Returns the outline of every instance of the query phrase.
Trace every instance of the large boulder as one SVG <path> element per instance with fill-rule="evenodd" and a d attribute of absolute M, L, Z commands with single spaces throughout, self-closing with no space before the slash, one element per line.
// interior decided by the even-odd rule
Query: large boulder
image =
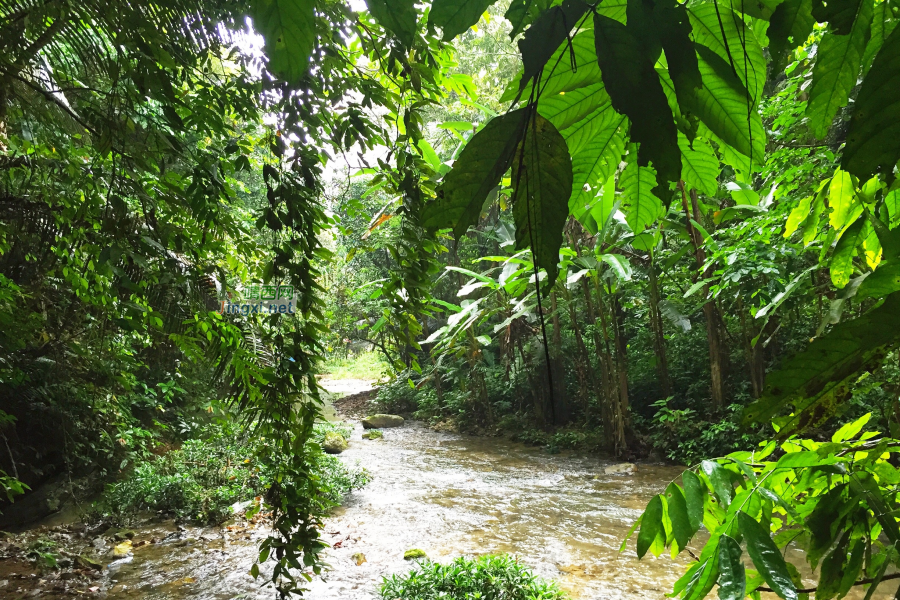
<path fill-rule="evenodd" d="M 341 434 L 333 431 L 325 433 L 322 447 L 325 452 L 331 454 L 339 454 L 348 448 L 348 443 Z"/>
<path fill-rule="evenodd" d="M 404 419 L 397 415 L 381 414 L 377 414 L 365 418 L 362 422 L 364 429 L 376 429 L 396 427 L 400 426 L 404 423 Z"/>

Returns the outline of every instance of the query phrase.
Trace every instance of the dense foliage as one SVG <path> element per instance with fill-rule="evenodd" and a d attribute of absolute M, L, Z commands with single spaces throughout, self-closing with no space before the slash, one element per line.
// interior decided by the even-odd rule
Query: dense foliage
<path fill-rule="evenodd" d="M 256 458 L 261 454 L 258 445 L 267 443 L 242 431 L 227 427 L 207 427 L 195 438 L 187 440 L 180 448 L 169 451 L 152 461 L 142 462 L 123 480 L 110 485 L 98 503 L 98 513 L 120 523 L 128 522 L 146 511 L 204 524 L 217 524 L 234 515 L 233 505 L 251 506 L 271 485 L 272 477 L 277 474 L 269 464 L 256 465 Z M 322 512 L 339 504 L 348 493 L 365 485 L 369 475 L 360 468 L 349 468 L 335 456 L 312 450 L 312 471 L 317 479 L 318 491 L 316 498 Z M 321 444 L 326 432 L 336 430 L 345 435 L 349 434 L 348 429 L 327 424 L 317 424 L 309 444 Z"/>
<path fill-rule="evenodd" d="M 897 524 L 889 456 L 900 431 L 897 372 L 900 241 L 899 137 L 900 31 L 895 0 L 769 0 L 747 3 L 694 0 L 511 0 L 366 0 L 367 11 L 326 0 L 253 0 L 237 3 L 0 0 L 0 430 L 5 444 L 0 483 L 10 497 L 61 472 L 107 477 L 151 473 L 153 452 L 199 434 L 213 414 L 253 427 L 255 465 L 268 476 L 264 503 L 274 514 L 274 533 L 262 543 L 259 561 L 277 560 L 272 579 L 282 595 L 300 591 L 298 576 L 320 571 L 321 482 L 312 437 L 321 402 L 315 378 L 321 356 L 376 351 L 397 376 L 380 403 L 475 431 L 504 429 L 556 449 L 584 444 L 620 456 L 656 454 L 702 467 L 650 503 L 638 533 L 639 552 L 674 544 L 680 551 L 702 522 L 712 536 L 678 592 L 699 599 L 715 584 L 731 599 L 760 591 L 759 581 L 743 576 L 741 539 L 766 586 L 787 599 L 800 593 L 790 567 L 772 557 L 795 532 L 814 563 L 821 559 L 820 594 L 840 594 L 856 581 L 833 582 L 835 568 L 877 579 L 899 556 L 878 540 Z M 259 284 L 294 287 L 293 316 L 216 311 Z M 841 424 L 869 413 L 886 438 L 854 442 Z M 765 445 L 762 455 L 728 454 L 770 440 L 772 427 L 783 446 Z"/>
<path fill-rule="evenodd" d="M 567 597 L 553 583 L 536 576 L 526 567 L 508 555 L 495 556 L 485 556 L 475 559 L 460 557 L 448 564 L 442 564 L 425 560 L 407 574 L 385 577 L 380 589 L 380 597 L 384 600 L 429 600 L 443 598 L 454 600 L 465 600 L 471 598 L 480 598 L 486 600 L 562 600 Z"/>

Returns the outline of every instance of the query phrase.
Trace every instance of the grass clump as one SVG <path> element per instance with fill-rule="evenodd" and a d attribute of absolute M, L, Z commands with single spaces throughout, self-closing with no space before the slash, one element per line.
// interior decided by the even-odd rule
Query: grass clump
<path fill-rule="evenodd" d="M 560 591 L 555 583 L 536 576 L 527 568 L 508 555 L 495 556 L 485 556 L 475 559 L 461 557 L 446 565 L 428 561 L 424 561 L 406 575 L 396 575 L 384 578 L 380 588 L 381 600 L 467 600 L 474 598 L 485 600 L 566 600 L 566 596 Z"/>
<path fill-rule="evenodd" d="M 333 356 L 325 363 L 325 372 L 330 379 L 338 380 L 343 379 L 357 379 L 366 380 L 379 379 L 390 370 L 390 366 L 386 364 L 383 357 L 374 351 L 367 351 L 355 355 L 349 354 L 345 357 Z"/>
<path fill-rule="evenodd" d="M 109 486 L 97 506 L 99 516 L 115 523 L 131 522 L 140 512 L 151 511 L 202 524 L 220 523 L 233 515 L 232 505 L 265 494 L 274 475 L 270 462 L 260 462 L 257 457 L 265 455 L 258 439 L 248 434 L 246 430 L 227 426 L 209 426 L 198 438 L 185 441 L 180 448 L 136 465 L 126 478 Z M 349 469 L 336 457 L 324 454 L 314 446 L 310 446 L 312 473 L 318 477 L 322 493 L 317 499 L 325 510 L 340 503 L 346 494 L 368 483 L 368 473 L 360 469 Z M 313 440 L 320 445 L 327 432 L 350 432 L 346 426 L 331 424 L 316 425 Z"/>

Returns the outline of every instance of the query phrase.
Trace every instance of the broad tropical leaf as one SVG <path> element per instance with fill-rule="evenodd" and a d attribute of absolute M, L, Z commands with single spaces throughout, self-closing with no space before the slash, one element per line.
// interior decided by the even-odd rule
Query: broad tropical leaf
<path fill-rule="evenodd" d="M 587 4 L 581 0 L 565 0 L 562 4 L 551 8 L 545 11 L 537 18 L 518 43 L 523 63 L 523 75 L 519 84 L 523 89 L 529 81 L 539 75 L 548 61 L 568 38 L 573 28 L 589 8 Z"/>
<path fill-rule="evenodd" d="M 718 178 L 720 170 L 720 163 L 708 142 L 701 138 L 696 138 L 691 145 L 686 136 L 679 131 L 678 142 L 682 155 L 682 179 L 691 187 L 708 196 L 714 196 L 718 189 Z"/>
<path fill-rule="evenodd" d="M 681 173 L 681 158 L 677 143 L 677 132 L 672 113 L 658 76 L 641 45 L 640 40 L 624 25 L 603 15 L 594 15 L 594 25 L 597 56 L 605 85 L 615 109 L 628 117 L 631 123 L 631 141 L 640 144 L 638 161 L 644 167 L 651 162 L 658 177 L 658 184 L 677 180 Z"/>
<path fill-rule="evenodd" d="M 870 36 L 863 59 L 863 76 L 866 76 L 873 63 L 874 58 L 878 53 L 886 40 L 891 34 L 899 21 L 894 16 L 892 9 L 895 3 L 891 1 L 886 1 L 875 4 L 874 9 Z"/>
<path fill-rule="evenodd" d="M 835 230 L 840 231 L 851 222 L 851 219 L 861 206 L 852 177 L 848 172 L 838 169 L 832 178 L 828 188 L 828 202 L 831 209 L 829 216 L 829 222 Z"/>
<path fill-rule="evenodd" d="M 673 557 L 686 547 L 687 544 L 694 533 L 688 516 L 687 507 L 684 494 L 679 486 L 674 483 L 670 483 L 667 487 L 665 493 L 667 508 L 667 512 L 671 525 L 671 530 L 672 539 L 666 541 L 671 544 Z"/>
<path fill-rule="evenodd" d="M 702 79 L 694 46 L 691 37 L 691 24 L 685 5 L 672 0 L 658 0 L 653 9 L 654 23 L 664 51 L 668 68 L 668 75 L 672 82 L 676 96 L 680 102 L 688 102 L 696 90 L 702 87 Z M 693 140 L 697 131 L 697 116 L 692 114 L 679 114 L 682 127 L 689 140 Z M 680 108 L 676 112 L 681 113 Z"/>
<path fill-rule="evenodd" d="M 830 265 L 830 274 L 832 282 L 836 288 L 843 288 L 848 284 L 853 271 L 853 256 L 856 250 L 865 240 L 868 233 L 864 231 L 865 218 L 860 218 L 843 232 L 835 248 Z"/>
<path fill-rule="evenodd" d="M 289 83 L 296 83 L 306 74 L 316 38 L 314 0 L 254 0 L 251 6 L 251 16 L 255 27 L 263 37 L 265 52 L 268 59 L 268 70 Z"/>
<path fill-rule="evenodd" d="M 504 16 L 511 23 L 510 39 L 514 39 L 532 21 L 544 10 L 549 6 L 551 0 L 512 0 Z"/>
<path fill-rule="evenodd" d="M 543 73 L 539 87 L 542 98 L 551 98 L 562 92 L 568 93 L 573 90 L 603 81 L 597 61 L 593 32 L 589 30 L 580 32 L 572 38 L 571 49 L 568 43 L 559 47 L 548 62 L 556 66 L 553 70 L 548 69 Z M 509 102 L 517 98 L 522 92 L 520 86 L 522 75 L 521 71 L 507 86 L 500 99 L 501 102 Z M 575 62 L 574 69 L 570 59 L 573 55 Z M 526 86 L 526 91 L 530 90 L 530 86 Z"/>
<path fill-rule="evenodd" d="M 707 47 L 697 44 L 700 71 L 702 75 L 703 87 L 695 92 L 688 107 L 715 135 L 742 155 L 752 158 L 753 162 L 762 163 L 765 150 L 765 132 L 758 111 L 749 109 L 746 90 L 739 79 L 735 77 L 728 63 Z"/>
<path fill-rule="evenodd" d="M 623 191 L 622 200 L 622 209 L 625 214 L 626 221 L 633 232 L 639 234 L 665 214 L 663 206 L 658 197 L 654 195 L 653 190 L 656 184 L 656 175 L 653 168 L 640 166 L 632 147 L 628 157 L 628 163 L 620 177 L 619 184 Z"/>
<path fill-rule="evenodd" d="M 721 506 L 727 508 L 731 503 L 734 493 L 733 485 L 730 476 L 730 472 L 717 462 L 707 460 L 701 462 L 701 468 L 709 480 L 715 494 L 718 498 Z"/>
<path fill-rule="evenodd" d="M 767 33 L 769 40 L 769 50 L 772 57 L 774 73 L 781 73 L 787 63 L 787 59 L 793 49 L 804 43 L 812 31 L 815 21 L 812 15 L 812 0 L 786 0 L 779 4 L 772 15 Z"/>
<path fill-rule="evenodd" d="M 537 265 L 547 271 L 549 282 L 555 282 L 559 258 L 559 250 L 562 244 L 562 230 L 569 213 L 568 200 L 572 187 L 572 163 L 564 138 L 550 122 L 538 114 L 534 114 L 526 126 L 525 137 L 515 154 L 512 165 L 513 205 L 517 249 L 531 248 Z"/>
<path fill-rule="evenodd" d="M 875 173 L 889 173 L 900 157 L 900 104 L 897 91 L 900 87 L 900 27 L 896 27 L 885 41 L 863 83 L 856 101 L 847 136 L 847 141 L 842 160 L 842 166 L 863 181 Z"/>
<path fill-rule="evenodd" d="M 415 40 L 418 16 L 415 6 L 415 0 L 365 0 L 370 12 L 383 27 L 392 32 L 408 48 L 412 46 Z"/>
<path fill-rule="evenodd" d="M 746 577 L 744 565 L 741 560 L 742 552 L 740 545 L 734 539 L 727 535 L 721 535 L 719 545 L 719 588 L 718 595 L 721 600 L 744 600 L 746 592 Z"/>
<path fill-rule="evenodd" d="M 873 0 L 861 0 L 850 30 L 847 35 L 837 35 L 831 32 L 825 34 L 819 46 L 813 71 L 813 79 L 806 111 L 813 134 L 822 139 L 827 133 L 838 110 L 847 103 L 850 91 L 856 84 L 862 62 L 873 14 Z"/>
<path fill-rule="evenodd" d="M 706 493 L 706 487 L 698 476 L 693 471 L 687 470 L 682 473 L 682 479 L 689 521 L 692 531 L 692 535 L 698 531 L 703 517 L 703 500 Z"/>
<path fill-rule="evenodd" d="M 766 63 L 761 47 L 752 30 L 746 27 L 742 18 L 736 13 L 725 7 L 717 7 L 713 2 L 691 6 L 688 10 L 693 28 L 694 41 L 709 48 L 726 63 L 731 74 L 737 76 L 750 94 L 754 108 L 761 98 L 766 79 Z M 727 44 L 727 48 L 722 36 L 723 28 Z"/>
<path fill-rule="evenodd" d="M 570 155 L 574 156 L 585 146 L 605 130 L 611 121 L 618 121 L 623 118 L 612 107 L 610 102 L 597 107 L 595 111 L 576 123 L 560 131 L 566 140 Z"/>
<path fill-rule="evenodd" d="M 496 0 L 435 0 L 431 6 L 428 21 L 429 25 L 440 27 L 443 33 L 443 40 L 448 41 L 465 32 L 479 21 L 482 15 Z"/>
<path fill-rule="evenodd" d="M 853 27 L 856 18 L 860 11 L 861 5 L 866 0 L 813 0 L 812 11 L 812 16 L 819 22 L 828 22 L 830 31 L 836 35 L 846 35 L 850 33 Z"/>
<path fill-rule="evenodd" d="M 472 137 L 459 156 L 450 172 L 446 175 L 437 190 L 437 198 L 423 209 L 422 225 L 431 229 L 452 228 L 457 238 L 464 234 L 470 225 L 476 224 L 487 195 L 499 183 L 502 176 L 509 168 L 516 146 L 523 133 L 528 109 L 520 109 L 493 119 Z"/>
<path fill-rule="evenodd" d="M 649 549 L 656 556 L 660 555 L 664 548 L 665 540 L 665 533 L 662 521 L 663 511 L 662 498 L 656 495 L 648 504 L 642 518 L 637 540 L 637 553 L 639 558 L 642 558 Z"/>
<path fill-rule="evenodd" d="M 739 511 L 737 519 L 740 530 L 747 542 L 747 551 L 757 569 L 771 589 L 786 600 L 798 600 L 796 588 L 789 574 L 787 566 L 779 548 L 774 543 L 768 531 L 758 522 L 743 511 Z"/>
<path fill-rule="evenodd" d="M 538 112 L 552 123 L 558 129 L 562 131 L 575 124 L 594 112 L 603 105 L 611 103 L 602 81 L 573 91 L 548 97 L 543 95 L 538 106 Z"/>
<path fill-rule="evenodd" d="M 627 119 L 610 108 L 599 115 L 588 117 L 594 121 L 586 129 L 591 133 L 586 138 L 585 143 L 579 143 L 577 151 L 572 152 L 573 184 L 569 201 L 570 206 L 582 202 L 587 203 L 596 196 L 598 184 L 608 180 L 614 173 L 624 153 L 627 127 Z M 574 146 L 577 141 L 571 131 L 562 131 L 565 138 L 568 134 L 567 143 L 572 139 Z"/>

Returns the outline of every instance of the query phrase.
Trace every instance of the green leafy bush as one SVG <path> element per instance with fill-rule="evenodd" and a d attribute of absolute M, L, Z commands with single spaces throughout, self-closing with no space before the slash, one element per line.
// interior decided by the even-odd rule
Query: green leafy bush
<path fill-rule="evenodd" d="M 443 600 L 465 600 L 477 598 L 481 600 L 562 600 L 566 597 L 553 582 L 545 580 L 537 576 L 510 555 L 486 556 L 475 559 L 461 557 L 446 565 L 428 561 L 424 561 L 406 575 L 396 575 L 385 577 L 380 588 L 380 597 L 384 600 L 430 600 L 439 598 Z"/>
<path fill-rule="evenodd" d="M 233 514 L 231 505 L 264 494 L 271 482 L 271 468 L 254 460 L 260 453 L 260 441 L 246 431 L 227 426 L 208 428 L 200 438 L 186 441 L 181 447 L 154 459 L 139 463 L 124 481 L 110 485 L 99 504 L 100 514 L 119 522 L 130 521 L 139 511 L 155 511 L 200 523 L 215 523 L 223 521 Z M 313 471 L 320 479 L 322 493 L 320 499 L 324 509 L 340 504 L 345 494 L 368 483 L 368 473 L 360 469 L 349 469 L 336 457 L 324 454 L 315 446 L 308 446 L 313 460 Z M 345 435 L 350 431 L 344 425 L 325 423 L 316 426 L 312 440 L 319 444 L 327 431 L 337 431 Z"/>

